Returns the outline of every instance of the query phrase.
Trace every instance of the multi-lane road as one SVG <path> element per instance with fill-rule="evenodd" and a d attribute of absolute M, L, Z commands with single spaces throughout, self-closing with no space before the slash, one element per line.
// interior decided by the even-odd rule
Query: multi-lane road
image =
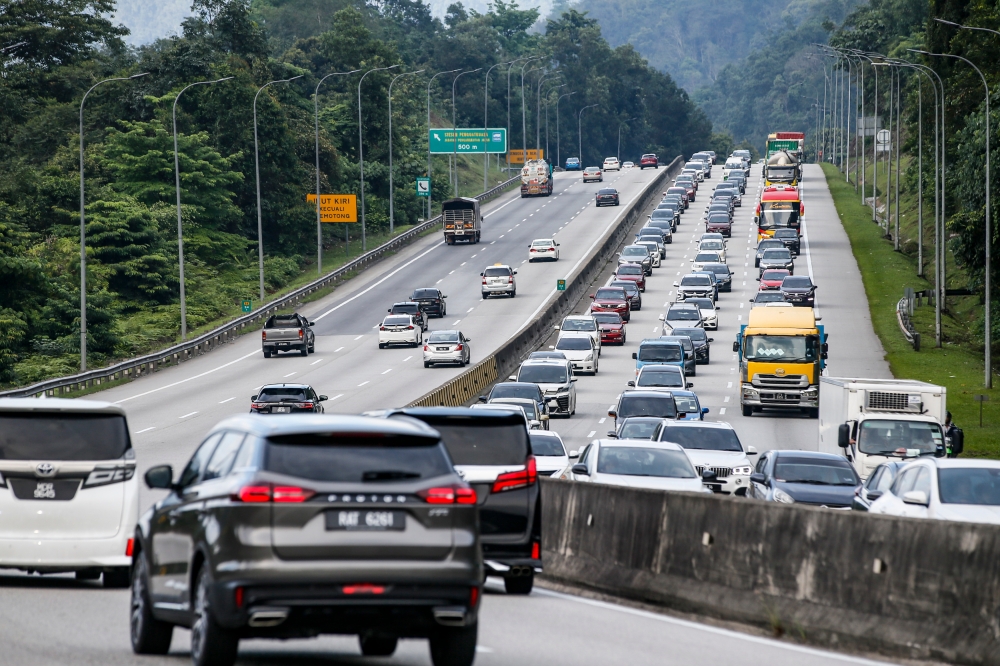
<path fill-rule="evenodd" d="M 523 200 L 512 194 L 487 206 L 483 244 L 445 246 L 438 235 L 424 239 L 300 310 L 316 322 L 317 354 L 263 359 L 256 334 L 176 367 L 93 396 L 122 404 L 127 409 L 140 468 L 161 463 L 182 464 L 212 424 L 228 415 L 248 411 L 249 397 L 260 384 L 283 380 L 309 383 L 331 397 L 327 411 L 349 413 L 404 404 L 455 376 L 460 369 L 424 369 L 417 349 L 378 350 L 375 328 L 393 301 L 404 300 L 415 287 L 438 286 L 448 294 L 448 318 L 431 320 L 431 329 L 459 328 L 472 340 L 473 362 L 482 359 L 532 318 L 553 293 L 556 279 L 570 275 L 624 208 L 594 208 L 595 184 L 581 184 L 578 174 L 558 174 L 553 197 Z M 874 663 L 870 661 L 542 589 L 527 597 L 509 597 L 491 582 L 481 610 L 479 664 L 663 664 L 665 657 L 677 664 L 813 664 Z M 170 657 L 137 659 L 130 651 L 128 635 L 128 591 L 107 590 L 63 576 L 41 577 L 0 573 L 0 632 L 5 664 L 175 664 L 187 661 L 188 632 L 176 630 Z M 810 272 L 819 286 L 819 309 L 831 338 L 831 373 L 890 376 L 868 318 L 859 273 L 818 167 L 808 166 L 805 180 L 806 242 L 796 270 Z M 755 193 L 750 186 L 729 244 L 729 262 L 735 273 L 733 293 L 722 295 L 711 365 L 699 366 L 694 385 L 711 418 L 733 422 L 744 442 L 759 448 L 813 448 L 816 440 L 815 420 L 761 415 L 744 419 L 738 410 L 738 376 L 731 343 L 756 288 L 750 224 Z M 633 374 L 631 355 L 642 338 L 658 336 L 657 316 L 673 298 L 673 282 L 686 268 L 703 228 L 699 220 L 712 180 L 686 215 L 663 264 L 650 279 L 642 311 L 633 315 L 627 346 L 603 351 L 600 376 L 580 378 L 577 416 L 551 422 L 573 447 L 607 431 L 606 409 Z M 354 638 L 325 637 L 310 641 L 242 641 L 241 664 L 379 663 L 429 665 L 426 641 L 402 641 L 394 658 L 362 660 Z M 518 298 L 480 300 L 479 272 L 497 261 L 518 267 Z M 658 172 L 633 170 L 609 175 L 606 181 L 621 190 L 623 206 L 633 200 Z M 555 235 L 561 244 L 560 262 L 524 264 L 531 239 Z M 156 497 L 143 492 L 143 509 Z"/>

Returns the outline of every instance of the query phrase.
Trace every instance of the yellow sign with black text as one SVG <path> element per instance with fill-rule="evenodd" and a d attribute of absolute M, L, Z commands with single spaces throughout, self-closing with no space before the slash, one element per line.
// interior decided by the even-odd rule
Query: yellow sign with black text
<path fill-rule="evenodd" d="M 544 159 L 544 149 L 529 149 L 526 151 L 518 149 L 511 149 L 508 153 L 511 164 L 525 164 L 525 152 L 527 156 L 527 161 L 531 161 Z"/>
<path fill-rule="evenodd" d="M 326 223 L 354 223 L 358 222 L 357 207 L 357 196 L 353 194 L 322 194 L 320 198 L 320 221 Z M 307 202 L 315 205 L 316 199 L 316 194 L 307 194 Z"/>

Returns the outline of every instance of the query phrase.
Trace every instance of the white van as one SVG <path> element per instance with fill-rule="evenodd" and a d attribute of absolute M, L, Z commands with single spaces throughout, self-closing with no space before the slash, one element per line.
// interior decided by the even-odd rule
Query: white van
<path fill-rule="evenodd" d="M 134 534 L 138 517 L 138 481 L 135 477 L 136 465 L 124 409 L 114 404 L 89 400 L 18 398 L 0 400 L 0 567 L 42 573 L 75 572 L 77 579 L 94 580 L 102 576 L 105 587 L 128 587 Z"/>

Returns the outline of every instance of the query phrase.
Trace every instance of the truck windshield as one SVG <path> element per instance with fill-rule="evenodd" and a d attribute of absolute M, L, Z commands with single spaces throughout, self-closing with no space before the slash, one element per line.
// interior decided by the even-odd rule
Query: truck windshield
<path fill-rule="evenodd" d="M 767 166 L 767 180 L 771 182 L 793 182 L 795 179 L 797 168 L 796 166 Z"/>
<path fill-rule="evenodd" d="M 765 202 L 761 204 L 761 214 L 758 223 L 760 229 L 768 230 L 780 228 L 798 227 L 798 223 L 799 203 L 794 201 L 787 201 L 783 202 Z"/>
<path fill-rule="evenodd" d="M 765 361 L 770 360 L 779 360 L 787 362 L 802 362 L 811 363 L 817 361 L 817 336 L 785 336 L 763 335 L 752 335 L 747 337 L 745 352 L 747 360 Z"/>
<path fill-rule="evenodd" d="M 862 453 L 877 455 L 887 455 L 896 453 L 898 449 L 918 449 L 921 454 L 935 453 L 939 446 L 943 446 L 943 437 L 941 428 L 937 423 L 875 419 L 862 421 L 857 439 L 858 446 Z"/>

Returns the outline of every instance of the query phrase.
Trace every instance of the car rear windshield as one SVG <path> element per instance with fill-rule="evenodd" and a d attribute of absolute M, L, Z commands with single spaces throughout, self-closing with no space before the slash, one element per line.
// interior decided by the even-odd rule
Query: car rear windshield
<path fill-rule="evenodd" d="M 730 275 L 730 270 L 726 264 L 718 263 L 709 264 L 704 267 L 705 270 L 709 270 L 718 275 L 722 275 L 726 276 Z"/>
<path fill-rule="evenodd" d="M 536 456 L 566 456 L 565 448 L 557 436 L 534 432 L 529 433 L 532 454 Z"/>
<path fill-rule="evenodd" d="M 532 242 L 532 246 L 537 247 L 548 247 L 553 245 L 554 241 L 550 239 L 541 239 L 539 240 L 535 240 Z"/>
<path fill-rule="evenodd" d="M 633 416 L 653 416 L 663 418 L 674 418 L 676 413 L 672 397 L 667 395 L 661 396 L 630 396 L 626 395 L 621 398 L 618 413 L 618 418 Z"/>
<path fill-rule="evenodd" d="M 697 262 L 703 263 L 704 262 L 717 262 L 719 258 L 718 254 L 715 252 L 711 252 L 709 253 L 700 253 L 696 255 L 695 260 Z"/>
<path fill-rule="evenodd" d="M 798 231 L 794 229 L 777 229 L 774 233 L 774 238 L 798 238 Z"/>
<path fill-rule="evenodd" d="M 805 458 L 785 457 L 779 457 L 775 465 L 774 478 L 779 482 L 834 486 L 858 486 L 859 479 L 848 461 L 825 460 Z"/>
<path fill-rule="evenodd" d="M 426 341 L 429 343 L 459 343 L 459 333 L 456 331 L 438 331 L 430 334 Z"/>
<path fill-rule="evenodd" d="M 714 304 L 711 299 L 705 298 L 691 298 L 684 301 L 684 302 L 692 304 L 703 310 L 714 310 L 715 308 Z"/>
<path fill-rule="evenodd" d="M 674 210 L 671 208 L 661 208 L 653 211 L 651 215 L 652 219 L 655 220 L 659 219 L 670 220 L 674 217 Z"/>
<path fill-rule="evenodd" d="M 764 251 L 768 249 L 783 249 L 784 245 L 781 241 L 772 239 L 763 240 L 759 243 L 757 247 L 757 251 L 762 253 Z"/>
<path fill-rule="evenodd" d="M 402 481 L 446 475 L 453 470 L 443 445 L 429 437 L 394 436 L 377 433 L 348 433 L 332 432 L 281 435 L 272 436 L 267 441 L 264 469 L 272 472 L 315 481 L 352 483 Z"/>
<path fill-rule="evenodd" d="M 518 423 L 492 418 L 440 418 L 423 419 L 441 434 L 442 439 L 455 465 L 523 465 L 528 456 L 529 448 L 528 435 L 521 415 L 517 415 Z"/>
<path fill-rule="evenodd" d="M 669 321 L 698 321 L 702 318 L 699 309 L 676 308 L 671 308 L 667 313 L 666 319 Z"/>
<path fill-rule="evenodd" d="M 392 313 L 395 314 L 403 313 L 410 314 L 416 314 L 419 310 L 419 305 L 415 303 L 409 303 L 407 304 L 397 304 L 392 307 Z"/>
<path fill-rule="evenodd" d="M 625 297 L 623 288 L 603 288 L 597 290 L 595 297 L 596 299 L 611 300 L 624 300 Z"/>
<path fill-rule="evenodd" d="M 439 292 L 435 289 L 419 289 L 414 292 L 412 299 L 434 299 L 439 297 Z"/>
<path fill-rule="evenodd" d="M 771 302 L 777 302 L 784 301 L 784 295 L 779 292 L 761 292 L 756 295 L 754 302 L 760 303 Z"/>
<path fill-rule="evenodd" d="M 554 347 L 559 350 L 590 350 L 592 347 L 592 341 L 590 337 L 578 337 L 577 336 L 560 338 Z"/>
<path fill-rule="evenodd" d="M 676 335 L 689 337 L 693 340 L 696 340 L 700 342 L 707 341 L 707 334 L 705 330 L 701 328 L 674 328 L 672 332 Z"/>
<path fill-rule="evenodd" d="M 622 256 L 629 257 L 644 257 L 648 255 L 648 251 L 645 247 L 632 246 L 628 246 L 623 249 Z"/>
<path fill-rule="evenodd" d="M 308 394 L 306 389 L 302 387 L 264 387 L 257 396 L 256 402 L 304 401 L 308 399 Z"/>
<path fill-rule="evenodd" d="M 535 364 L 522 365 L 518 377 L 518 382 L 527 382 L 539 384 L 563 384 L 567 382 L 567 373 L 566 369 L 563 365 Z"/>
<path fill-rule="evenodd" d="M 285 316 L 273 316 L 269 318 L 265 324 L 265 329 L 280 328 L 298 328 L 300 323 L 297 317 L 293 315 L 289 315 Z"/>
<path fill-rule="evenodd" d="M 668 478 L 695 478 L 695 471 L 683 452 L 640 447 L 613 446 L 615 447 L 602 447 L 598 457 L 597 472 L 606 474 Z"/>
<path fill-rule="evenodd" d="M 654 227 L 661 230 L 670 229 L 672 225 L 673 209 L 660 209 L 654 212 L 651 220 L 647 223 L 649 227 Z M 658 212 L 662 212 L 665 214 L 659 215 L 655 214 Z"/>
<path fill-rule="evenodd" d="M 784 279 L 782 283 L 782 287 L 797 288 L 808 288 L 812 286 L 811 279 L 805 276 L 789 276 Z"/>
<path fill-rule="evenodd" d="M 540 390 L 537 385 L 525 383 L 501 383 L 494 386 L 489 395 L 489 399 L 504 398 L 526 398 L 536 400 L 541 399 L 541 395 Z"/>
<path fill-rule="evenodd" d="M 708 450 L 738 452 L 744 451 L 735 432 L 727 428 L 709 427 L 690 427 L 681 426 L 664 428 L 660 436 L 660 440 L 676 443 L 686 449 Z"/>
<path fill-rule="evenodd" d="M 383 325 L 388 326 L 403 326 L 410 325 L 410 319 L 408 316 L 404 317 L 400 317 L 398 316 L 394 317 L 390 316 L 385 318 Z"/>
<path fill-rule="evenodd" d="M 117 414 L 76 414 L 47 412 L 17 413 L 0 413 L 0 460 L 29 460 L 74 461 L 109 460 L 121 458 L 131 446 L 125 417 Z"/>
<path fill-rule="evenodd" d="M 763 272 L 761 280 L 783 280 L 784 277 L 788 275 L 788 272 L 785 270 L 769 270 Z"/>
<path fill-rule="evenodd" d="M 701 240 L 700 246 L 700 250 L 709 251 L 716 251 L 723 250 L 725 247 L 723 242 L 718 240 L 710 240 Z"/>
<path fill-rule="evenodd" d="M 711 279 L 707 276 L 684 276 L 681 281 L 681 286 L 711 286 Z"/>
<path fill-rule="evenodd" d="M 612 188 L 603 188 L 598 191 L 599 194 L 606 195 L 613 195 L 617 194 L 617 190 L 616 190 Z"/>
<path fill-rule="evenodd" d="M 484 273 L 485 277 L 492 277 L 507 276 L 511 275 L 511 269 L 507 267 L 491 267 L 486 269 Z"/>
<path fill-rule="evenodd" d="M 637 356 L 639 360 L 645 362 L 673 362 L 683 360 L 683 352 L 680 345 L 672 344 L 653 343 L 655 344 L 641 344 Z"/>
<path fill-rule="evenodd" d="M 596 330 L 596 326 L 594 320 L 589 318 L 585 319 L 565 319 L 560 330 L 567 331 L 592 331 Z"/>
<path fill-rule="evenodd" d="M 791 258 L 788 249 L 768 249 L 763 253 L 762 260 L 787 260 Z"/>
<path fill-rule="evenodd" d="M 939 490 L 942 503 L 996 506 L 1000 504 L 1000 469 L 992 468 L 949 468 L 938 470 L 939 480 Z"/>
<path fill-rule="evenodd" d="M 623 319 L 616 313 L 594 313 L 594 319 L 600 324 L 621 324 Z"/>
<path fill-rule="evenodd" d="M 654 418 L 641 418 L 636 418 L 626 419 L 620 428 L 618 434 L 619 439 L 651 439 L 657 426 L 662 423 L 662 419 Z"/>
<path fill-rule="evenodd" d="M 658 371 L 644 371 L 640 373 L 637 383 L 638 387 L 669 387 L 684 388 L 684 382 L 683 376 L 679 369 L 673 372 L 657 370 Z"/>
<path fill-rule="evenodd" d="M 616 281 L 612 283 L 614 286 L 618 286 L 622 288 L 626 293 L 633 297 L 640 293 L 634 281 Z"/>

